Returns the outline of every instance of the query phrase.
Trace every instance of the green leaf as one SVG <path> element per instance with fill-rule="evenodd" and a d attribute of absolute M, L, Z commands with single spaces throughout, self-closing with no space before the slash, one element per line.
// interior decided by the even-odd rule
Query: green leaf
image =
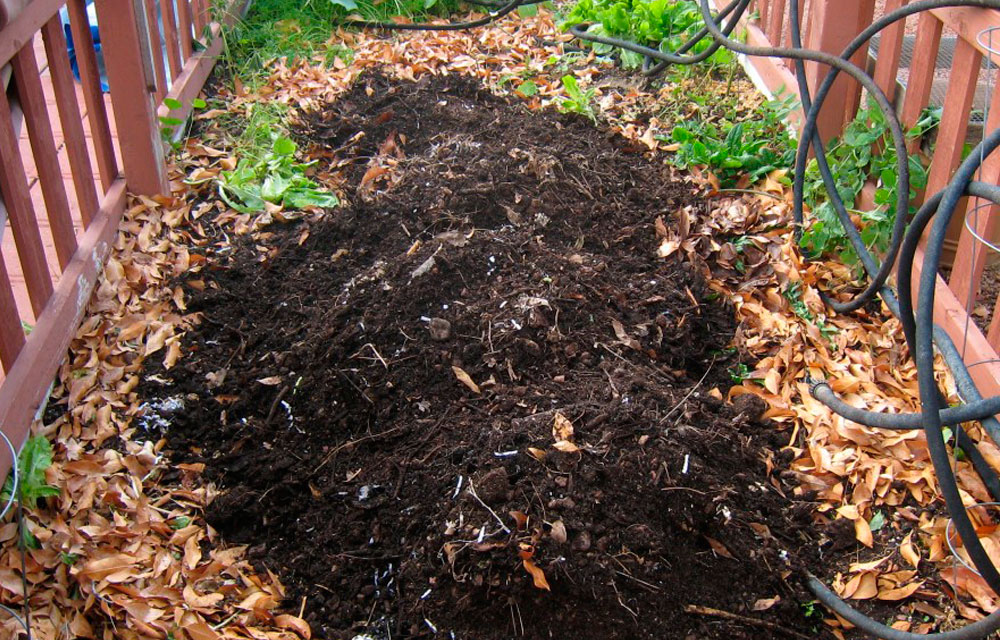
<path fill-rule="evenodd" d="M 52 463 L 52 445 L 44 436 L 34 436 L 27 440 L 18 457 L 19 494 L 25 506 L 29 508 L 35 508 L 39 499 L 60 494 L 60 490 L 56 487 L 48 485 L 45 478 L 45 471 Z M 13 491 L 13 476 L 8 476 L 0 493 L 0 500 L 9 500 Z"/>
<path fill-rule="evenodd" d="M 359 8 L 355 0 L 330 0 L 331 4 L 338 6 L 344 9 L 349 12 L 355 11 Z"/>
<path fill-rule="evenodd" d="M 269 175 L 264 180 L 260 189 L 260 197 L 269 202 L 276 203 L 280 202 L 283 196 L 291 184 L 291 179 L 278 175 Z"/>
<path fill-rule="evenodd" d="M 200 98 L 195 98 L 192 102 L 192 107 L 196 109 L 203 109 L 207 107 L 206 101 Z"/>
<path fill-rule="evenodd" d="M 301 208 L 309 206 L 315 207 L 332 208 L 340 204 L 339 199 L 332 193 L 317 189 L 296 189 L 287 191 L 284 197 L 284 205 L 294 208 Z"/>
<path fill-rule="evenodd" d="M 869 526 L 872 532 L 876 532 L 884 527 L 886 523 L 886 518 L 883 511 L 877 511 L 869 522 Z"/>
<path fill-rule="evenodd" d="M 182 529 L 186 527 L 191 523 L 191 519 L 186 516 L 180 516 L 170 521 L 169 525 L 171 529 L 178 530 Z"/>
<path fill-rule="evenodd" d="M 163 100 L 163 104 L 170 110 L 177 110 L 182 108 L 183 104 L 177 99 L 168 97 Z"/>
<path fill-rule="evenodd" d="M 157 119 L 163 124 L 169 126 L 179 126 L 185 123 L 182 119 L 171 117 L 161 116 Z"/>
<path fill-rule="evenodd" d="M 532 80 L 527 80 L 516 87 L 515 91 L 524 97 L 531 97 L 537 94 L 539 90 L 536 84 Z"/>
<path fill-rule="evenodd" d="M 273 148 L 273 153 L 280 156 L 290 156 L 295 153 L 297 146 L 292 140 L 286 137 L 279 137 L 274 141 Z"/>

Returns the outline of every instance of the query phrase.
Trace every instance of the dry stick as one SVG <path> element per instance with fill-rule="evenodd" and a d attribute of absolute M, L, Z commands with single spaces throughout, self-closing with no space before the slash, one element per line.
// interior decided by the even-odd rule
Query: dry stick
<path fill-rule="evenodd" d="M 685 612 L 695 614 L 719 618 L 742 623 L 752 626 L 764 628 L 786 634 L 792 637 L 804 640 L 812 640 L 814 639 L 796 631 L 768 621 L 752 618 L 717 609 L 695 605 L 686 605 Z"/>
<path fill-rule="evenodd" d="M 661 425 L 695 393 L 710 373 L 715 363 L 716 358 L 713 356 L 712 362 L 701 378 L 688 392 L 660 421 Z"/>
<path fill-rule="evenodd" d="M 480 498 L 475 490 L 474 485 L 470 477 L 469 484 L 468 493 L 485 509 L 496 519 L 505 533 L 510 534 L 510 530 L 496 513 L 496 512 L 492 509 Z"/>
<path fill-rule="evenodd" d="M 353 440 L 344 443 L 331 450 L 324 458 L 318 466 L 314 469 L 310 475 L 314 475 L 324 466 L 340 451 L 344 449 L 364 442 L 382 437 L 394 432 L 401 430 L 403 426 L 397 426 L 376 434 L 372 434 Z"/>

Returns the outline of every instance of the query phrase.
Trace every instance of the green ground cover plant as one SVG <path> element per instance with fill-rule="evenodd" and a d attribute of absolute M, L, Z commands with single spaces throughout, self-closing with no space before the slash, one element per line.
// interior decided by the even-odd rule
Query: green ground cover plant
<path fill-rule="evenodd" d="M 675 51 L 704 25 L 698 3 L 691 0 L 576 0 L 561 22 L 565 26 L 581 23 L 592 23 L 588 30 L 592 34 L 629 39 L 640 44 L 667 51 Z M 594 43 L 594 52 L 606 56 L 617 50 L 624 68 L 638 68 L 642 62 L 642 55 L 633 52 L 616 49 L 610 46 Z M 733 54 L 721 48 L 706 60 L 707 65 L 724 65 L 733 62 Z M 700 54 L 711 45 L 711 38 L 705 38 L 691 49 L 690 54 Z"/>

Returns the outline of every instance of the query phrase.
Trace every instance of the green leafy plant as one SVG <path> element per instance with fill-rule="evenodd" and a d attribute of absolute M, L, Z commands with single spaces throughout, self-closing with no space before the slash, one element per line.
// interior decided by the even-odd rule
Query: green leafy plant
<path fill-rule="evenodd" d="M 190 118 L 186 120 L 170 116 L 159 116 L 158 119 L 161 125 L 160 130 L 161 137 L 166 144 L 176 151 L 183 147 L 183 140 L 186 135 L 188 126 L 190 122 Z M 183 103 L 175 98 L 164 98 L 163 104 L 172 111 L 178 110 L 183 107 Z M 193 109 L 198 110 L 206 108 L 207 104 L 202 98 L 196 98 L 192 100 L 191 105 Z"/>
<path fill-rule="evenodd" d="M 820 332 L 824 337 L 829 338 L 837 332 L 837 329 L 827 324 L 823 318 L 817 318 L 808 307 L 803 298 L 801 281 L 791 281 L 786 286 L 782 292 L 783 295 L 788 302 L 793 312 L 802 319 L 817 326 Z"/>
<path fill-rule="evenodd" d="M 861 110 L 839 138 L 835 138 L 827 147 L 827 158 L 836 182 L 836 189 L 846 206 L 853 207 L 868 181 L 875 180 L 875 210 L 854 212 L 860 218 L 861 236 L 868 248 L 881 252 L 887 248 L 896 216 L 897 180 L 896 151 L 885 117 L 876 106 Z M 831 204 L 816 162 L 812 160 L 806 168 L 804 199 L 812 214 L 812 222 L 803 235 L 803 244 L 816 256 L 836 256 L 847 264 L 859 264 L 858 257 L 851 246 Z M 909 154 L 910 198 L 914 198 L 917 191 L 927 186 L 928 164 L 919 154 Z M 906 133 L 907 141 L 916 140 L 936 127 L 940 121 L 941 108 L 926 109 L 918 122 Z M 914 213 L 911 206 L 907 214 Z"/>
<path fill-rule="evenodd" d="M 322 188 L 305 173 L 313 163 L 299 163 L 295 161 L 296 144 L 290 138 L 279 136 L 274 139 L 271 150 L 258 157 L 245 157 L 240 160 L 235 170 L 222 172 L 218 181 L 219 195 L 231 208 L 244 213 L 256 213 L 265 210 L 266 202 L 293 209 L 308 207 L 336 207 L 339 203 L 338 198 L 331 192 Z"/>
<path fill-rule="evenodd" d="M 581 23 L 591 23 L 588 32 L 598 35 L 606 35 L 628 39 L 644 45 L 663 50 L 676 50 L 704 25 L 699 4 L 693 0 L 577 0 L 562 20 L 563 26 Z M 628 51 L 618 50 L 612 46 L 595 43 L 593 47 L 596 54 L 605 55 L 618 51 L 623 67 L 634 68 L 642 64 L 642 55 Z M 733 62 L 733 55 L 721 47 L 705 61 L 711 65 L 727 64 Z M 711 45 L 711 38 L 705 38 L 689 50 L 690 55 L 701 53 Z"/>
<path fill-rule="evenodd" d="M 751 378 L 752 371 L 746 363 L 738 363 L 726 369 L 730 378 L 734 383 L 739 384 L 747 380 L 752 380 L 755 378 Z"/>
<path fill-rule="evenodd" d="M 0 495 L 0 502 L 5 503 L 11 499 L 12 495 L 15 500 L 21 500 L 23 505 L 28 508 L 35 508 L 39 499 L 59 495 L 60 489 L 46 483 L 45 472 L 52 464 L 53 454 L 51 443 L 43 436 L 33 436 L 27 440 L 18 457 L 18 481 L 19 485 L 15 494 L 13 475 L 7 477 Z"/>
<path fill-rule="evenodd" d="M 563 76 L 561 80 L 563 87 L 566 92 L 568 97 L 564 97 L 559 100 L 557 106 L 560 111 L 576 113 L 587 117 L 596 123 L 597 118 L 592 104 L 596 91 L 593 89 L 582 90 L 579 86 L 578 82 L 575 76 L 568 74 Z"/>
<path fill-rule="evenodd" d="M 705 166 L 714 173 L 723 187 L 733 187 L 745 177 L 752 185 L 776 169 L 787 169 L 794 161 L 794 141 L 784 119 L 795 107 L 794 97 L 766 101 L 755 114 L 740 114 L 739 119 L 723 116 L 716 120 L 694 118 L 675 126 L 669 136 L 658 136 L 662 140 L 671 142 L 677 147 L 670 161 L 683 170 L 692 166 Z"/>

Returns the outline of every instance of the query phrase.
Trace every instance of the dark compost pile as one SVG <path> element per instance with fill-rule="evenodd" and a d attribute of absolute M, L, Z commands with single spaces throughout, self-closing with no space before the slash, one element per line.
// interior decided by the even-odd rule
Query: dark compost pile
<path fill-rule="evenodd" d="M 783 496 L 777 473 L 783 436 L 759 421 L 763 403 L 751 395 L 730 406 L 707 392 L 725 381 L 733 315 L 691 266 L 657 258 L 657 217 L 669 224 L 682 206 L 704 206 L 688 186 L 672 180 L 669 168 L 575 115 L 534 114 L 457 76 L 404 84 L 373 74 L 324 111 L 305 115 L 300 136 L 342 166 L 349 202 L 317 222 L 271 226 L 264 254 L 249 241 L 204 274 L 208 287 L 190 293 L 203 321 L 187 338 L 187 355 L 148 396 L 186 395 L 186 409 L 175 417 L 168 436 L 175 461 L 203 461 L 222 491 L 206 516 L 227 542 L 248 544 L 251 561 L 277 572 L 288 587 L 289 609 L 304 608 L 316 638 L 762 638 L 808 628 L 788 552 L 802 543 L 810 516 Z M 688 610 L 691 604 L 765 621 L 765 627 Z"/>

